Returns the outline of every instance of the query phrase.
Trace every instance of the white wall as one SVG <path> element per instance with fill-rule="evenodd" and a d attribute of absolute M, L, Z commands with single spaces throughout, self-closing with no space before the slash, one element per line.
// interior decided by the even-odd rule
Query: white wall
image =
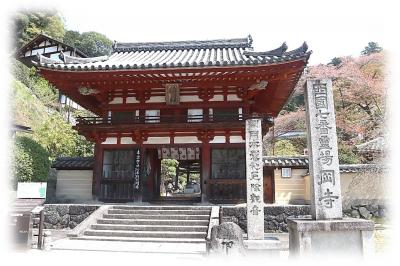
<path fill-rule="evenodd" d="M 57 174 L 56 197 L 59 198 L 63 198 L 83 200 L 92 200 L 92 186 L 93 170 L 57 170 Z"/>

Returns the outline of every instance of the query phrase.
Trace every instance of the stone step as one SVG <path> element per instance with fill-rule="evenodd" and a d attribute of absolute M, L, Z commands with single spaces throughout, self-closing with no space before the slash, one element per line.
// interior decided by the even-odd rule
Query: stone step
<path fill-rule="evenodd" d="M 97 222 L 99 224 L 116 224 L 137 225 L 180 225 L 184 226 L 188 225 L 197 226 L 208 226 L 209 222 L 208 220 L 158 220 L 142 219 L 144 220 L 138 219 L 98 219 Z"/>
<path fill-rule="evenodd" d="M 112 206 L 111 209 L 130 210 L 206 210 L 211 211 L 211 208 L 208 206 Z"/>
<path fill-rule="evenodd" d="M 104 213 L 103 218 L 110 219 L 138 219 L 145 220 L 143 219 L 154 220 L 158 219 L 161 220 L 206 220 L 208 221 L 210 216 L 208 215 L 159 215 L 139 214 L 105 214 Z"/>
<path fill-rule="evenodd" d="M 157 215 L 210 215 L 211 211 L 212 210 L 148 210 L 150 209 L 144 210 L 137 210 L 129 209 L 131 210 L 119 209 L 109 209 L 107 214 L 136 214 Z"/>
<path fill-rule="evenodd" d="M 131 242 L 146 242 L 153 243 L 151 242 L 158 243 L 190 243 L 205 244 L 206 240 L 205 239 L 195 238 L 166 238 L 144 237 L 124 237 L 102 236 L 94 236 L 84 235 L 79 237 L 69 238 L 72 240 L 85 240 L 106 241 L 110 241 Z"/>
<path fill-rule="evenodd" d="M 207 232 L 182 232 L 160 231 L 134 231 L 112 230 L 86 230 L 84 233 L 85 236 L 101 236 L 124 237 L 136 237 L 143 238 L 147 237 L 156 238 L 196 238 L 205 239 Z"/>
<path fill-rule="evenodd" d="M 193 255 L 197 254 L 200 258 L 206 254 L 206 244 L 204 240 L 201 242 L 194 242 L 198 239 L 189 239 L 183 243 L 181 239 L 174 241 L 164 241 L 161 239 L 148 239 L 150 238 L 142 239 L 128 238 L 126 239 L 122 238 L 102 237 L 104 238 L 86 236 L 81 238 L 71 239 L 64 239 L 53 242 L 52 252 L 62 251 L 64 255 L 66 251 L 100 251 L 117 252 L 121 255 L 121 252 L 128 252 L 132 255 L 134 252 L 136 258 L 141 255 L 144 256 L 140 261 L 146 259 L 151 254 L 171 256 L 168 260 L 173 260 L 177 255 L 181 256 L 187 254 L 193 259 Z M 75 256 L 72 252 L 71 256 Z"/>
<path fill-rule="evenodd" d="M 188 232 L 206 232 L 208 228 L 207 226 L 185 226 L 179 225 L 181 226 L 159 225 L 130 225 L 108 224 L 94 224 L 90 227 L 95 230 L 116 230 L 139 231 L 165 231 Z"/>

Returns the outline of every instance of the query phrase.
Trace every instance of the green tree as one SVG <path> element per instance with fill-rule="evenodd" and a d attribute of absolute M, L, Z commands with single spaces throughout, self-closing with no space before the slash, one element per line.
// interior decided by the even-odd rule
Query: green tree
<path fill-rule="evenodd" d="M 294 145 L 288 140 L 279 140 L 275 142 L 274 147 L 274 148 L 271 147 L 269 151 L 266 153 L 269 155 L 284 156 L 288 156 L 299 155 L 299 153 Z"/>
<path fill-rule="evenodd" d="M 82 135 L 75 134 L 75 141 L 76 147 L 74 155 L 73 153 L 74 156 L 83 157 L 93 156 L 94 154 L 94 143 L 86 140 L 85 137 L 81 136 Z"/>
<path fill-rule="evenodd" d="M 65 34 L 64 21 L 58 14 L 55 10 L 45 10 L 43 11 L 35 11 L 37 12 L 24 11 L 16 13 L 13 19 L 13 23 L 15 35 L 15 40 L 16 48 L 18 49 L 31 40 L 37 35 L 43 32 L 48 35 L 55 39 L 62 40 Z"/>
<path fill-rule="evenodd" d="M 112 41 L 102 34 L 94 31 L 80 33 L 76 31 L 67 31 L 64 38 L 65 43 L 75 47 L 80 50 L 88 56 L 93 57 L 105 55 L 109 55 L 112 51 Z"/>
<path fill-rule="evenodd" d="M 377 53 L 382 51 L 382 47 L 379 46 L 377 42 L 369 42 L 368 44 L 361 53 L 363 55 L 369 55 L 373 53 Z"/>
<path fill-rule="evenodd" d="M 61 116 L 57 113 L 52 115 L 46 120 L 34 131 L 36 140 L 46 149 L 49 154 L 51 160 L 53 160 L 59 156 L 74 156 L 76 153 L 76 131 L 72 129 L 71 125 L 65 122 Z"/>
<path fill-rule="evenodd" d="M 30 89 L 33 94 L 45 105 L 49 107 L 55 107 L 58 103 L 58 96 L 57 89 L 53 86 L 46 80 L 43 78 L 38 76 L 35 69 L 33 68 L 30 69 L 20 62 L 16 60 L 13 60 L 12 65 L 12 72 L 15 78 L 23 83 L 26 87 Z"/>
<path fill-rule="evenodd" d="M 328 65 L 333 65 L 331 66 L 339 67 L 342 63 L 342 59 L 338 58 L 339 57 L 334 57 Z"/>
<path fill-rule="evenodd" d="M 14 159 L 12 167 L 13 170 L 14 180 L 18 182 L 43 182 L 47 181 L 48 174 L 50 167 L 49 155 L 45 149 L 38 143 L 34 140 L 26 136 L 16 136 L 14 144 Z"/>
<path fill-rule="evenodd" d="M 34 130 L 35 138 L 48 152 L 51 160 L 53 160 L 57 157 L 62 156 L 92 156 L 93 152 L 94 144 L 86 140 L 83 136 L 78 135 L 76 130 L 72 129 L 71 124 L 67 123 L 58 112 L 49 116 L 38 128 Z"/>
<path fill-rule="evenodd" d="M 352 145 L 347 145 L 343 143 L 339 143 L 338 150 L 339 163 L 342 164 L 356 164 L 361 162 L 360 160 L 360 156 L 355 153 L 353 149 Z"/>

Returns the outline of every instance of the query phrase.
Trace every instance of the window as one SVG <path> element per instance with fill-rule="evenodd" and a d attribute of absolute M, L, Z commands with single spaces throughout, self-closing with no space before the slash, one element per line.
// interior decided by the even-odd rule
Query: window
<path fill-rule="evenodd" d="M 111 114 L 113 124 L 114 123 L 124 123 L 122 122 L 128 123 L 132 122 L 135 116 L 135 112 L 121 112 L 113 111 Z"/>
<path fill-rule="evenodd" d="M 223 108 L 225 109 L 219 108 L 214 108 L 213 111 L 213 120 L 216 121 L 237 121 L 239 118 L 239 109 L 237 108 Z"/>
<path fill-rule="evenodd" d="M 245 148 L 232 148 L 230 149 L 212 149 L 212 155 L 211 159 L 212 163 L 212 169 L 211 173 L 212 179 L 246 179 L 245 152 Z"/>
<path fill-rule="evenodd" d="M 144 122 L 149 123 L 159 123 L 160 121 L 160 110 L 147 110 L 145 111 L 146 121 Z"/>
<path fill-rule="evenodd" d="M 188 109 L 187 114 L 187 122 L 201 122 L 203 119 L 203 109 Z"/>
<path fill-rule="evenodd" d="M 290 178 L 292 177 L 291 168 L 282 168 L 281 170 L 281 174 L 282 178 Z"/>

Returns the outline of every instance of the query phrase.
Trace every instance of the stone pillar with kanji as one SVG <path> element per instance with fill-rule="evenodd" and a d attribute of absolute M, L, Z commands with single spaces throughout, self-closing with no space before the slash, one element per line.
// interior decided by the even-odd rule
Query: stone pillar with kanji
<path fill-rule="evenodd" d="M 261 118 L 254 118 L 246 120 L 246 173 L 247 195 L 247 222 L 248 240 L 259 240 L 264 239 L 264 212 L 263 189 L 263 175 L 262 152 L 262 135 Z"/>
<path fill-rule="evenodd" d="M 339 166 L 337 137 L 332 82 L 329 78 L 319 80 L 307 80 L 305 87 L 306 110 L 309 162 L 311 201 L 311 218 L 299 218 L 291 217 L 287 219 L 289 238 L 289 251 L 290 257 L 306 256 L 343 255 L 351 255 L 352 257 L 365 256 L 372 253 L 373 247 L 373 235 L 374 225 L 372 221 L 350 218 L 343 218 Z"/>
<path fill-rule="evenodd" d="M 336 126 L 334 105 L 333 98 L 332 81 L 329 79 L 325 80 L 308 80 L 305 89 L 307 129 L 308 135 L 309 168 L 311 180 L 311 215 L 315 220 L 338 219 L 342 218 L 342 206 L 340 180 Z"/>

